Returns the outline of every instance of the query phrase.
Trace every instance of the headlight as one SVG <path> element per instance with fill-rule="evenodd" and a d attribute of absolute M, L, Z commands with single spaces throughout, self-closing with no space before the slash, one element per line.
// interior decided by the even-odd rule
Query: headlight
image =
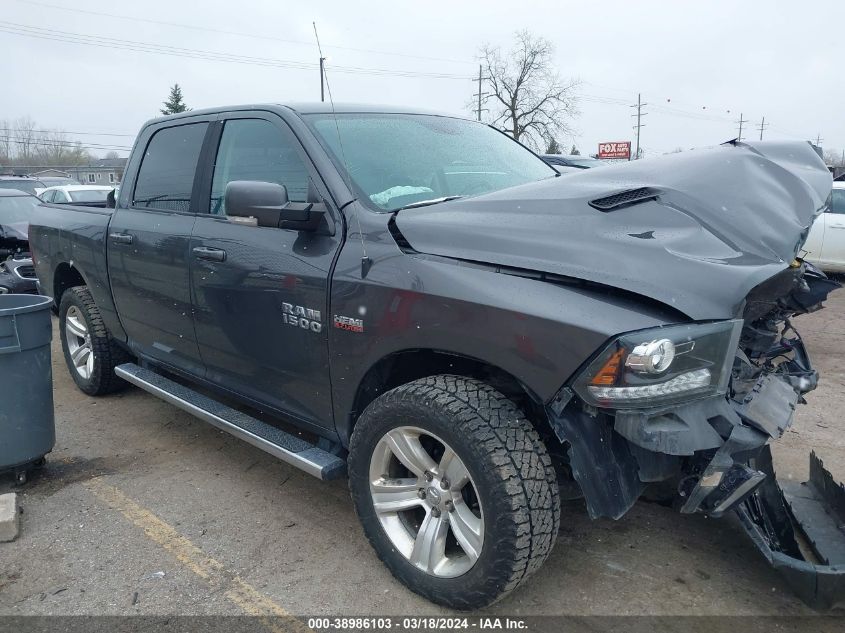
<path fill-rule="evenodd" d="M 725 393 L 743 322 L 739 320 L 725 321 L 663 327 L 626 334 L 611 342 L 588 366 L 573 383 L 573 388 L 586 403 L 603 408 L 630 408 L 649 407 Z"/>

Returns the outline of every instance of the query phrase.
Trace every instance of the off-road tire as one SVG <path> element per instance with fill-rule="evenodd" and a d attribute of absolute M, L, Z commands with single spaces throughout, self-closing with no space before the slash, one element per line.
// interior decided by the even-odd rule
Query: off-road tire
<path fill-rule="evenodd" d="M 116 376 L 113 369 L 117 366 L 132 361 L 130 354 L 117 344 L 111 336 L 104 324 L 99 310 L 88 288 L 84 286 L 76 286 L 68 289 L 63 293 L 59 305 L 59 331 L 64 357 L 70 374 L 79 389 L 90 396 L 97 396 L 115 392 L 125 388 L 128 383 Z M 89 378 L 83 378 L 76 370 L 71 360 L 65 330 L 65 320 L 70 306 L 76 306 L 85 321 L 90 337 L 94 361 L 93 370 Z"/>
<path fill-rule="evenodd" d="M 483 382 L 453 375 L 439 375 L 410 382 L 383 394 L 367 407 L 356 424 L 350 443 L 348 463 L 350 487 L 356 510 L 368 539 L 378 555 L 394 576 L 413 591 L 438 604 L 461 610 L 485 607 L 513 590 L 541 566 L 552 550 L 559 529 L 560 505 L 556 475 L 545 446 L 537 432 L 513 401 Z M 469 471 L 484 513 L 484 539 L 480 554 L 474 565 L 462 575 L 452 578 L 433 576 L 415 567 L 394 547 L 374 511 L 369 479 L 370 459 L 377 444 L 387 431 L 402 426 L 418 427 L 441 438 L 460 456 Z"/>

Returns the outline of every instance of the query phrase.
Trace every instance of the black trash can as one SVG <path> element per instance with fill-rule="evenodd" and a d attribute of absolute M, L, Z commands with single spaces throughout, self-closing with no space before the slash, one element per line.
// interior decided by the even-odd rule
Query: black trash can
<path fill-rule="evenodd" d="M 28 470 L 42 461 L 44 456 L 52 450 L 55 442 L 55 432 L 52 387 L 51 352 L 52 327 L 51 318 L 52 298 L 38 295 L 0 294 L 0 471 L 12 471 L 19 484 L 25 482 Z"/>

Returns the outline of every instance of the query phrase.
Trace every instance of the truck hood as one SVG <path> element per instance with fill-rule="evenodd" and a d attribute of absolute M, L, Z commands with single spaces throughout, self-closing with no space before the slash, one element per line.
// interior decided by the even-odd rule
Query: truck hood
<path fill-rule="evenodd" d="M 810 144 L 801 142 L 734 143 L 574 173 L 471 198 L 399 211 L 395 225 L 413 249 L 419 252 L 463 260 L 554 274 L 623 289 L 668 304 L 693 319 L 718 319 L 738 317 L 749 290 L 788 267 L 801 250 L 815 216 L 823 210 L 832 188 L 832 176 Z"/>

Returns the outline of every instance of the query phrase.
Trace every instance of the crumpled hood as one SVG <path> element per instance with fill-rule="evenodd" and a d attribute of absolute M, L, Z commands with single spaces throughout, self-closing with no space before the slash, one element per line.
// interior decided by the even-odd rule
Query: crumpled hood
<path fill-rule="evenodd" d="M 802 142 L 765 142 L 725 145 L 575 173 L 467 199 L 398 212 L 396 225 L 413 249 L 423 253 L 556 274 L 616 287 L 658 300 L 695 319 L 732 318 L 740 314 L 745 297 L 752 288 L 787 267 L 798 254 L 815 217 L 824 206 L 832 187 L 832 176 L 810 145 Z M 657 198 L 604 212 L 590 206 L 589 201 L 644 186 L 657 190 Z"/>

